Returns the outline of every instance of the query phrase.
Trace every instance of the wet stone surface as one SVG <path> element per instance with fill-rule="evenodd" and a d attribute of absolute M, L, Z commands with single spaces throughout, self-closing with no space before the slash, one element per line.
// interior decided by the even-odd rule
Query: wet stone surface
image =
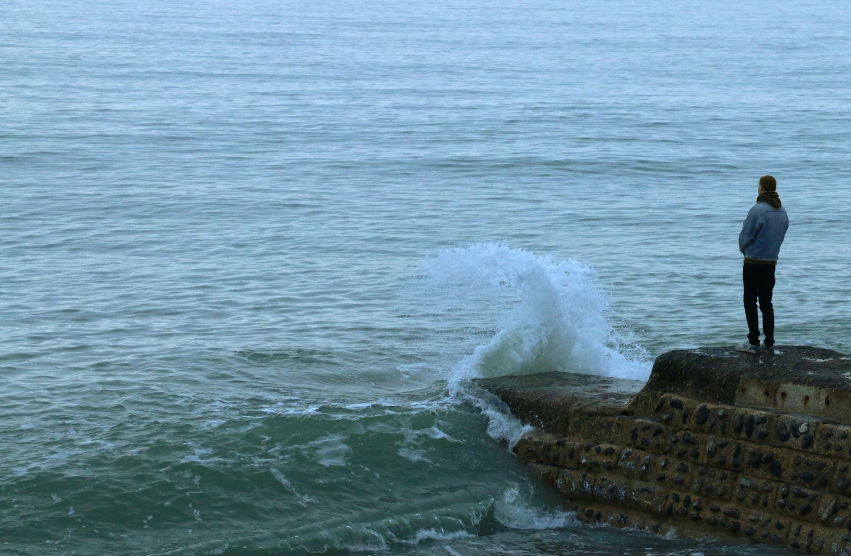
<path fill-rule="evenodd" d="M 560 373 L 478 380 L 479 385 L 500 397 L 519 418 L 538 427 L 515 445 L 516 454 L 564 496 L 565 505 L 574 509 L 579 520 L 660 531 L 675 529 L 680 536 L 731 536 L 813 552 L 851 555 L 851 413 L 851 384 L 851 360 L 841 354 L 816 347 L 781 347 L 774 357 L 741 354 L 725 347 L 671 352 L 659 357 L 647 385 L 607 378 Z"/>

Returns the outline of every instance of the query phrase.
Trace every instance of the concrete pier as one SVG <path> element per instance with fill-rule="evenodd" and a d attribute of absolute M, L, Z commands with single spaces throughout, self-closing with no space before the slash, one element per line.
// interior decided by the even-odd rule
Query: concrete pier
<path fill-rule="evenodd" d="M 851 357 L 830 350 L 801 346 L 779 346 L 774 355 L 742 353 L 723 347 L 671 351 L 657 358 L 647 384 L 596 376 L 559 373 L 477 380 L 479 385 L 500 397 L 518 418 L 537 427 L 514 446 L 518 457 L 532 466 L 543 479 L 563 494 L 565 503 L 581 520 L 636 527 L 663 533 L 673 530 L 682 536 L 727 536 L 828 554 L 851 555 Z"/>

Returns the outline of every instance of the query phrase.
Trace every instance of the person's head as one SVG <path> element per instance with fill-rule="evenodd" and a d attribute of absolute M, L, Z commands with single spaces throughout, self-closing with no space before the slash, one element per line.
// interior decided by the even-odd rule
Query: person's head
<path fill-rule="evenodd" d="M 776 179 L 770 175 L 765 175 L 760 178 L 759 182 L 759 186 L 760 192 L 775 192 L 777 187 Z"/>

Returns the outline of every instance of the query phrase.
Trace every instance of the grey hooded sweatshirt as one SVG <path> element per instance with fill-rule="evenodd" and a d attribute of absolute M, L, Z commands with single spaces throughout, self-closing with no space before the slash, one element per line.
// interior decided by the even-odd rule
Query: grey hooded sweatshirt
<path fill-rule="evenodd" d="M 756 204 L 751 208 L 744 222 L 739 237 L 739 249 L 746 258 L 757 261 L 776 262 L 778 258 L 781 245 L 789 225 L 788 217 L 784 208 L 776 208 L 769 203 L 763 201 Z"/>

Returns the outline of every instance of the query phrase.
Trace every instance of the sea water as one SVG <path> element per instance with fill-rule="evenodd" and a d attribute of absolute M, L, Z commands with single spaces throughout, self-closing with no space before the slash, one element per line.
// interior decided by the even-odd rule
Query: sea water
<path fill-rule="evenodd" d="M 670 349 L 744 342 L 737 235 L 763 173 L 775 174 L 791 223 L 778 268 L 775 298 L 778 344 L 811 344 L 851 353 L 849 161 L 851 153 L 851 13 L 842 2 L 444 1 L 322 1 L 6 0 L 0 11 L 0 554 L 288 554 L 293 553 L 675 555 L 763 554 L 764 548 L 579 524 L 509 450 L 527 428 L 474 386 L 471 378 L 559 370 L 644 380 L 655 356 Z"/>

